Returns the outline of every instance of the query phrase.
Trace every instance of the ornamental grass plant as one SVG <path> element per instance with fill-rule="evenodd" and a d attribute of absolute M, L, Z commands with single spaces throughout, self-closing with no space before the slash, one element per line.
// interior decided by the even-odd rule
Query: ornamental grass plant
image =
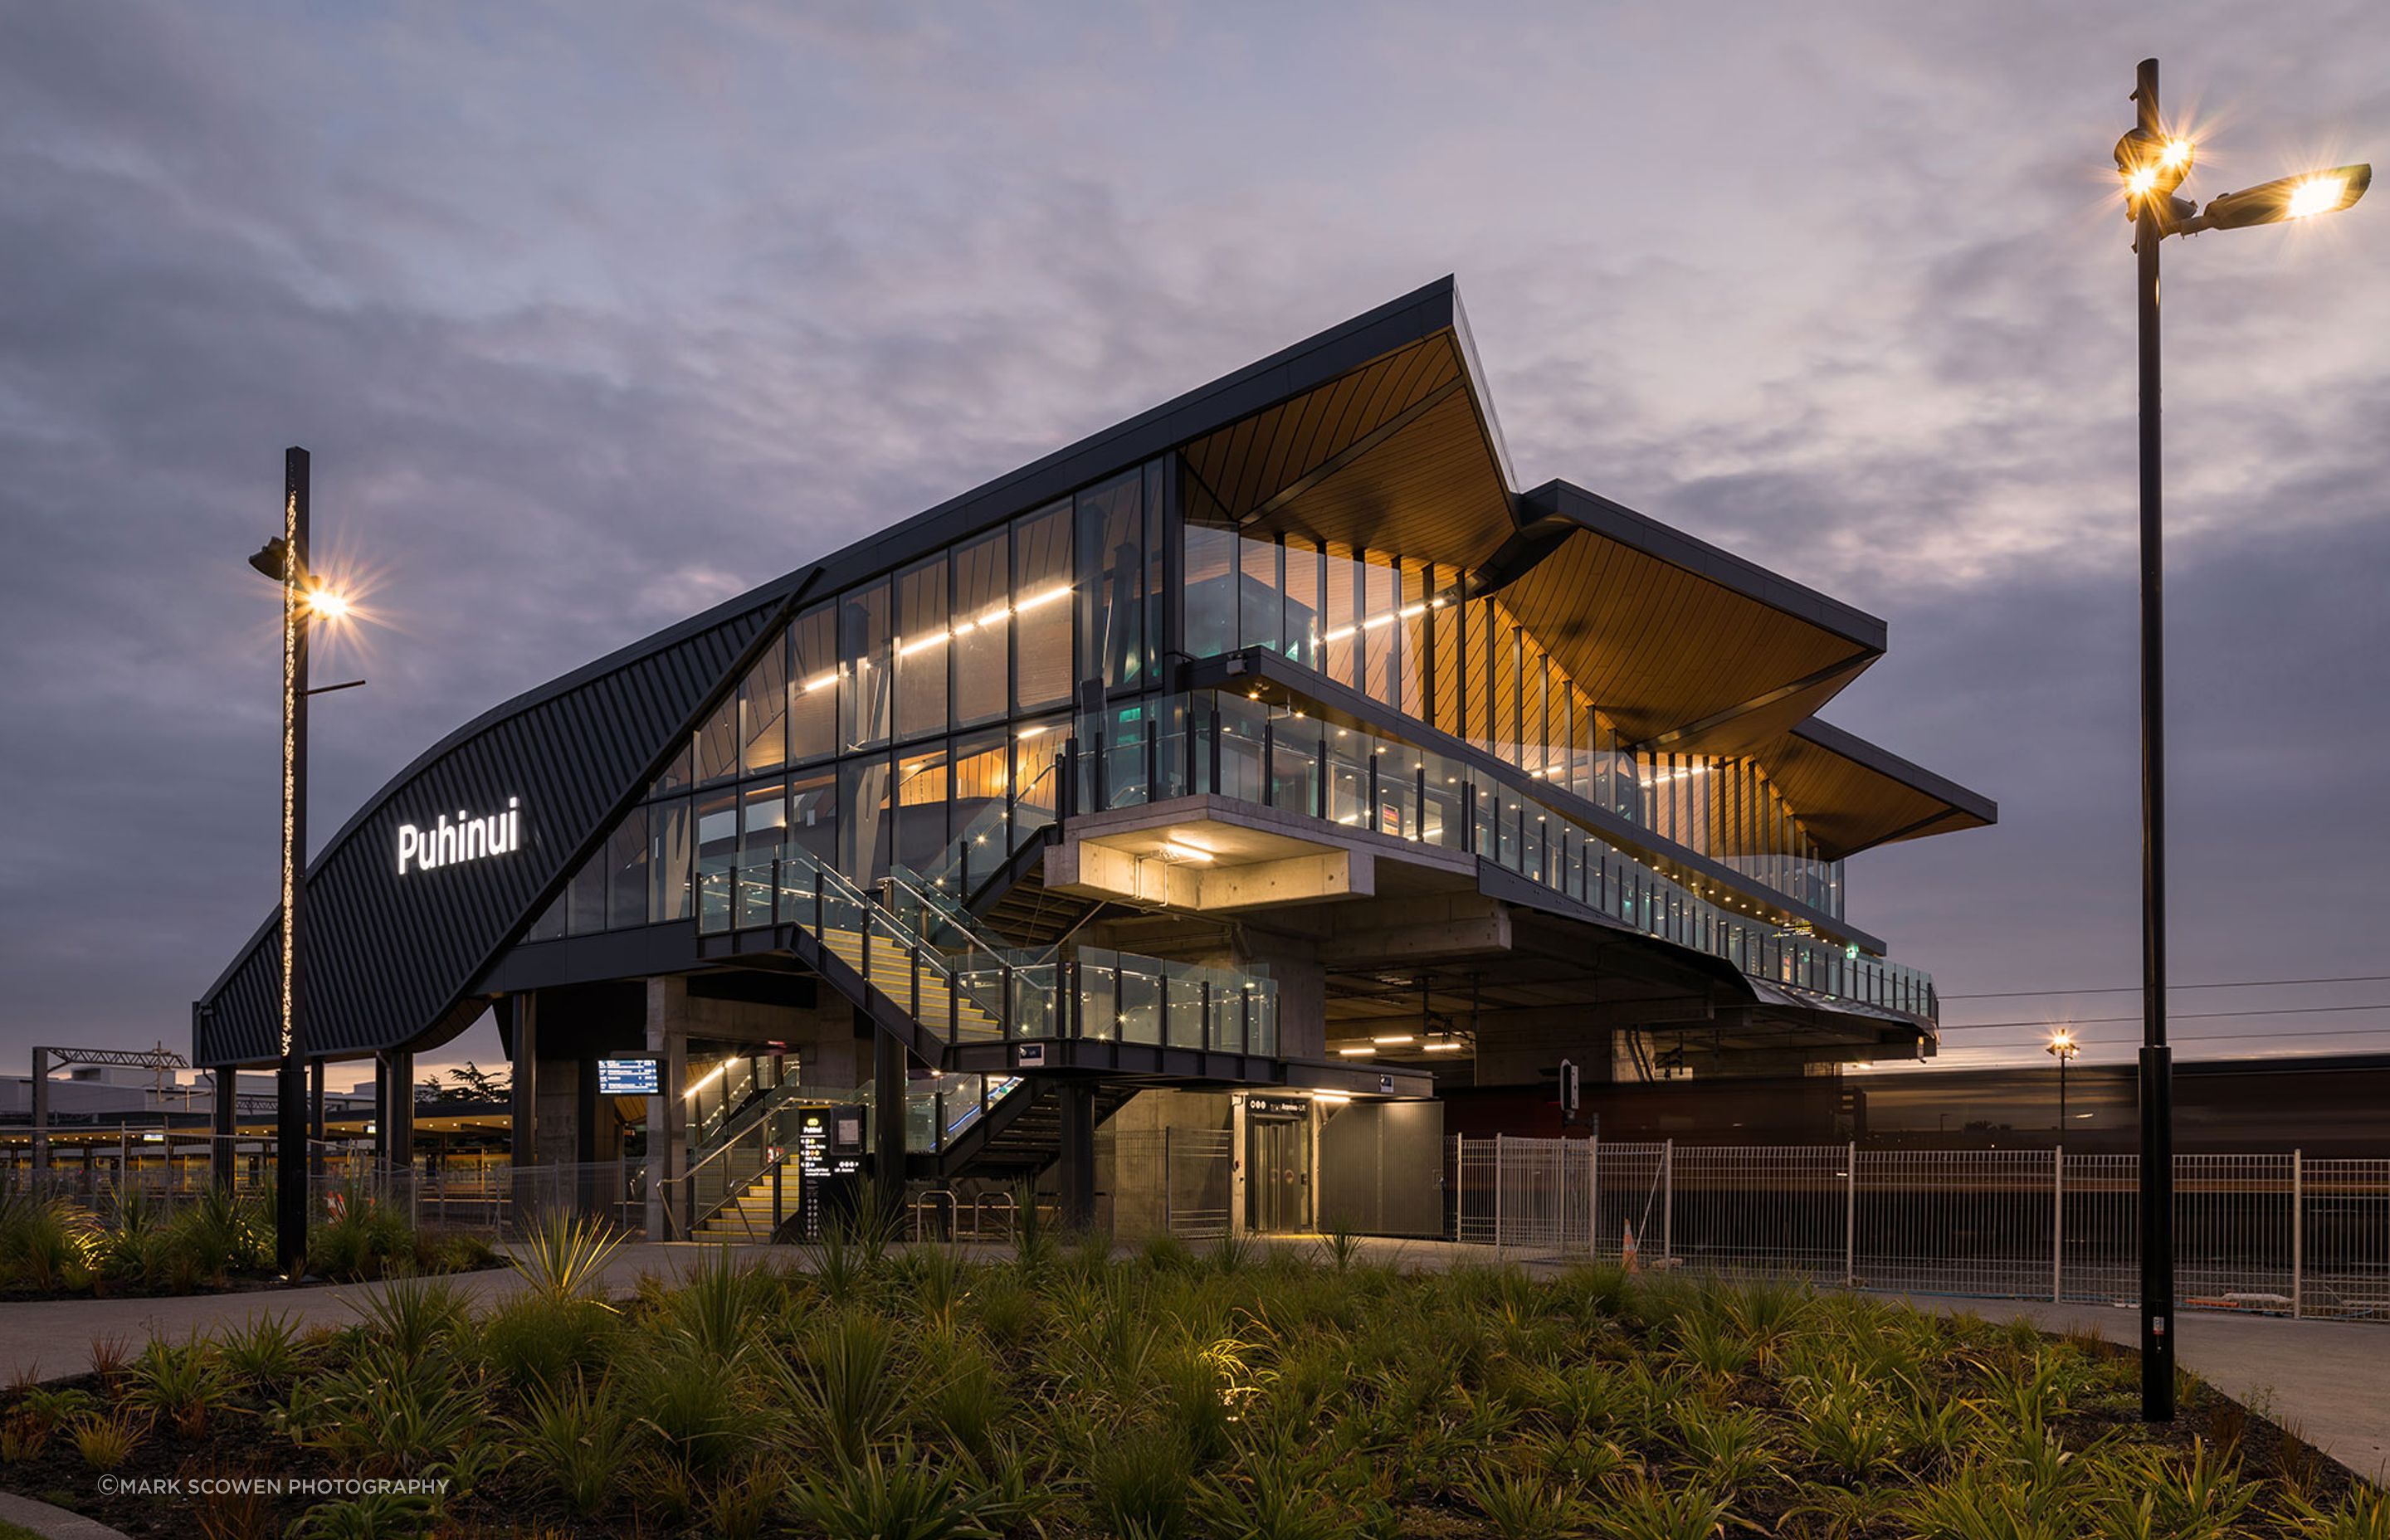
<path fill-rule="evenodd" d="M 215 1337 L 148 1342 L 102 1378 L 0 1396 L 0 1486 L 89 1494 L 94 1471 L 404 1477 L 446 1483 L 430 1496 L 276 1499 L 242 1519 L 265 1533 L 485 1536 L 1199 1537 L 1703 1540 L 1758 1534 L 1794 1540 L 2057 1540 L 2074 1536 L 2390 1540 L 2384 1497 L 2254 1413 L 2187 1380 L 2183 1422 L 2167 1431 L 2140 1424 L 2134 1360 L 2099 1342 L 1791 1286 L 1574 1268 L 1538 1278 L 1507 1265 L 1400 1272 L 1353 1248 L 1147 1245 L 1127 1258 L 1046 1234 L 1000 1262 L 854 1234 L 760 1265 L 720 1252 L 615 1300 L 597 1291 L 611 1238 L 560 1217 L 516 1256 L 530 1287 L 482 1312 L 435 1277 L 389 1283 L 353 1327 L 302 1332 L 269 1316 Z M 199 1534 L 221 1521 L 170 1503 L 105 1506 L 95 1514 L 135 1534 Z"/>

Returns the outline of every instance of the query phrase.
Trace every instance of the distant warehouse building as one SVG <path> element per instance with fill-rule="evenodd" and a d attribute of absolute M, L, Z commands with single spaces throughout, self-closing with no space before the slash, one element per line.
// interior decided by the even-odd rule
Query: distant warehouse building
<path fill-rule="evenodd" d="M 513 1059 L 518 1161 L 648 1160 L 653 1222 L 698 1235 L 752 1224 L 758 1193 L 840 1161 L 968 1193 L 977 1179 L 1042 1174 L 1067 1212 L 1279 1230 L 1340 1218 L 1394 1232 L 1435 1229 L 1442 1119 L 1435 1081 L 1531 1084 L 1564 1057 L 1597 1082 L 1648 1073 L 1776 1073 L 1934 1051 L 1934 988 L 1845 914 L 1844 859 L 1872 846 L 1991 823 L 1993 803 L 1814 716 L 1884 651 L 1884 622 L 1561 481 L 1518 492 L 1452 281 L 1441 280 L 814 562 L 483 714 L 426 751 L 349 822 L 310 868 L 311 1050 L 333 1060 L 381 1056 L 389 1082 L 493 1007 Z M 260 1067 L 276 1053 L 272 918 L 195 1005 L 195 1062 Z"/>

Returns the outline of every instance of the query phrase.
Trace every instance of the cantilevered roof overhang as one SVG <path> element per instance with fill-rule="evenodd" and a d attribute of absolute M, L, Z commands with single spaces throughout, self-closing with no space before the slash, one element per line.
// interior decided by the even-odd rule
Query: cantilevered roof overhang
<path fill-rule="evenodd" d="M 1781 736 L 1884 652 L 1885 622 L 1566 481 L 1553 481 L 1520 497 L 1518 537 L 1477 574 L 1476 590 L 1491 593 L 1541 641 L 1635 746 L 1659 751 L 1733 757 Z"/>
<path fill-rule="evenodd" d="M 1824 722 L 1810 718 L 1753 755 L 1800 815 L 1826 859 L 1839 859 L 1874 846 L 1993 824 L 1998 815 L 1995 802 Z"/>

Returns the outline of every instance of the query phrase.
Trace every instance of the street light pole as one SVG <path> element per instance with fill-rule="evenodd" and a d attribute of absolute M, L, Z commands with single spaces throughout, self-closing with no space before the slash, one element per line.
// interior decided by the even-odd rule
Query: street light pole
<path fill-rule="evenodd" d="M 2140 715 L 2142 852 L 2143 1044 L 2139 1055 L 2141 1386 L 2144 1420 L 2169 1421 L 2175 1416 L 2173 1305 L 2171 1054 L 2166 1036 L 2166 997 L 2164 741 L 2164 622 L 2159 259 L 2165 197 L 2142 197 L 2136 224 L 2137 298 L 2139 345 Z M 2138 127 L 2153 142 L 2163 142 L 2156 59 L 2145 59 L 2137 71 Z"/>
<path fill-rule="evenodd" d="M 283 610 L 283 698 L 281 904 L 281 1058 L 277 1074 L 276 1162 L 277 1267 L 288 1280 L 297 1282 L 303 1268 L 309 1212 L 304 983 L 301 949 L 305 849 L 308 648 L 310 612 L 308 546 L 310 456 L 303 447 L 287 449 L 281 573 Z"/>
<path fill-rule="evenodd" d="M 2189 135 L 2168 135 L 2160 113 L 2157 60 L 2145 58 L 2136 70 L 2137 124 L 2119 140 L 2114 153 L 2135 229 L 2139 367 L 2140 704 L 2142 839 L 2143 1041 L 2139 1060 L 2140 1299 L 2143 1417 L 2148 1421 L 2170 1421 L 2175 1414 L 2171 1052 L 2166 1034 L 2166 961 L 2159 249 L 2165 237 L 2306 219 L 2345 210 L 2359 200 L 2370 185 L 2371 165 L 2354 164 L 2277 180 L 2212 199 L 2204 210 L 2173 195 L 2191 171 L 2195 148 Z"/>

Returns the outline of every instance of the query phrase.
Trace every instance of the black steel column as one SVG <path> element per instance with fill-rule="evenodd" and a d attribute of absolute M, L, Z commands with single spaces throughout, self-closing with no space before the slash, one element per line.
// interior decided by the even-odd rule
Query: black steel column
<path fill-rule="evenodd" d="M 1063 1229 L 1078 1232 L 1091 1226 L 1095 1216 L 1095 1084 L 1091 1081 L 1073 1079 L 1059 1084 L 1060 1218 Z"/>
<path fill-rule="evenodd" d="M 2142 1410 L 2145 1420 L 2166 1421 L 2175 1416 L 2173 1298 L 2171 1061 L 2166 1033 L 2163 578 L 2160 373 L 2159 250 L 2165 194 L 2152 191 L 2141 198 L 2136 233 L 2139 417 L 2139 566 L 2144 1043 L 2139 1057 L 2140 1185 L 2140 1262 Z M 2152 144 L 2162 141 L 2156 59 L 2139 64 L 2135 95 L 2140 128 Z"/>
<path fill-rule="evenodd" d="M 884 1213 L 893 1213 L 901 1207 L 906 1181 L 905 1141 L 906 1100 L 909 1082 L 907 1051 L 904 1044 L 887 1031 L 874 1028 L 874 1103 L 870 1123 L 873 1179 L 881 1199 Z"/>
<path fill-rule="evenodd" d="M 305 815 L 308 665 L 307 594 L 310 456 L 302 447 L 286 450 L 283 595 L 283 695 L 281 920 L 281 1058 L 277 1072 L 276 1204 L 277 1264 L 284 1277 L 295 1281 L 302 1271 L 309 1213 L 304 1039 L 304 995 L 302 959 Z"/>

